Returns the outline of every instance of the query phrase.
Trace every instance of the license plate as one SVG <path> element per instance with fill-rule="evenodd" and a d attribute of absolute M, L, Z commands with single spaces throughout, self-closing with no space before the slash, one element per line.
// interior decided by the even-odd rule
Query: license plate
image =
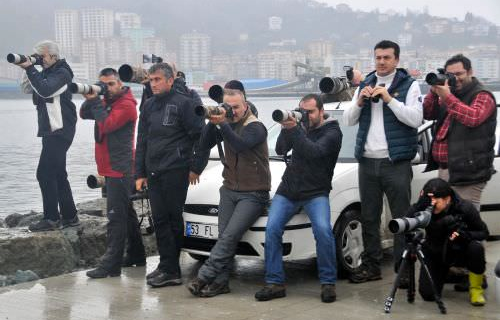
<path fill-rule="evenodd" d="M 218 237 L 218 226 L 216 225 L 207 224 L 192 222 L 186 222 L 186 224 L 185 233 L 186 237 L 195 237 L 211 239 L 217 239 Z"/>

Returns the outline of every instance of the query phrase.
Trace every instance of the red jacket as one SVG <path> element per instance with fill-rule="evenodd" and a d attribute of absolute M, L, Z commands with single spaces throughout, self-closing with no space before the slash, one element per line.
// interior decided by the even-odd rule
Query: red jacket
<path fill-rule="evenodd" d="M 120 177 L 133 174 L 134 160 L 134 154 L 135 126 L 137 118 L 137 111 L 136 107 L 137 103 L 129 88 L 124 88 L 123 93 L 108 103 L 105 99 L 100 99 L 86 100 L 82 105 L 80 112 L 80 116 L 84 119 L 95 119 L 95 156 L 98 172 L 101 175 L 107 177 Z"/>

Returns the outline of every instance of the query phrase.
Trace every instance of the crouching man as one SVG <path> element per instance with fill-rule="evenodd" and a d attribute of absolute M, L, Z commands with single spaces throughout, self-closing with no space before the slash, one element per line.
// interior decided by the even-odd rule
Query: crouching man
<path fill-rule="evenodd" d="M 218 227 L 219 233 L 218 240 L 212 249 L 208 258 L 198 272 L 197 276 L 188 285 L 189 290 L 194 296 L 210 297 L 229 292 L 229 277 L 238 243 L 244 234 L 254 223 L 263 212 L 269 200 L 269 192 L 271 184 L 271 179 L 268 156 L 267 131 L 263 123 L 254 116 L 245 100 L 243 92 L 232 89 L 225 89 L 223 100 L 227 107 L 227 112 L 222 108 L 220 115 L 211 115 L 209 123 L 204 129 L 199 147 L 205 150 L 210 149 L 220 140 L 224 141 L 224 157 L 223 185 L 220 189 L 220 197 L 218 219 Z M 230 112 L 232 116 L 226 117 Z"/>
<path fill-rule="evenodd" d="M 475 306 L 483 306 L 485 302 L 482 285 L 485 269 L 485 250 L 481 242 L 487 238 L 489 234 L 487 226 L 481 219 L 478 211 L 472 202 L 461 198 L 451 187 L 449 183 L 439 178 L 430 179 L 424 186 L 419 201 L 410 208 L 407 215 L 411 217 L 417 212 L 424 210 L 430 203 L 433 207 L 433 214 L 430 222 L 426 229 L 425 241 L 422 247 L 424 257 L 437 291 L 441 295 L 446 276 L 451 265 L 466 267 L 469 271 L 469 278 L 470 284 L 469 291 L 471 304 Z M 421 271 L 419 279 L 419 293 L 425 301 L 434 301 L 432 285 L 426 276 Z"/>
<path fill-rule="evenodd" d="M 282 237 L 286 224 L 299 209 L 303 208 L 311 222 L 316 244 L 317 260 L 321 289 L 321 301 L 326 302 L 332 302 L 336 300 L 335 286 L 337 273 L 336 266 L 336 248 L 332 230 L 329 201 L 329 194 L 332 188 L 331 181 L 341 146 L 342 135 L 338 122 L 332 119 L 325 120 L 324 115 L 323 103 L 318 95 L 311 94 L 304 96 L 299 104 L 307 124 L 298 124 L 294 117 L 282 122 L 282 130 L 277 140 L 276 147 L 276 152 L 281 155 L 286 155 L 289 151 L 293 150 L 290 162 L 287 166 L 281 182 L 271 204 L 266 228 L 265 245 L 265 286 L 254 295 L 258 301 L 265 301 L 286 296 L 285 285 L 285 278 L 282 259 Z"/>

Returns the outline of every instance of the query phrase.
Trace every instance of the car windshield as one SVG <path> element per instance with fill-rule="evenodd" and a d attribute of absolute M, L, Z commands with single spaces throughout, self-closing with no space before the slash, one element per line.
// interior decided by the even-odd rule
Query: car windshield
<path fill-rule="evenodd" d="M 340 128 L 343 134 L 342 145 L 339 155 L 339 162 L 355 162 L 354 153 L 355 142 L 357 130 L 358 125 L 352 126 L 347 126 L 343 124 L 342 118 L 343 110 L 324 110 L 329 116 L 330 119 L 334 119 L 338 120 Z M 279 134 L 281 130 L 281 125 L 277 124 L 273 124 L 268 130 L 268 138 L 269 154 L 270 158 L 275 158 L 279 157 L 275 150 L 276 142 Z"/>

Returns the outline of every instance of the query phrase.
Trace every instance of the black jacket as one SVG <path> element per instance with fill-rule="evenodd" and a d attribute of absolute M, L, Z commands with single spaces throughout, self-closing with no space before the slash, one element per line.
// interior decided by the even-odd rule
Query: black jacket
<path fill-rule="evenodd" d="M 327 197 L 332 187 L 332 180 L 334 168 L 336 164 L 342 141 L 342 133 L 337 121 L 328 119 L 319 127 L 307 132 L 302 128 L 298 126 L 289 130 L 283 129 L 278 137 L 276 145 L 276 152 L 280 155 L 286 155 L 289 150 L 293 149 L 292 156 L 283 175 L 282 180 L 276 193 L 284 196 L 292 200 L 306 200 L 317 196 L 326 195 Z"/>
<path fill-rule="evenodd" d="M 37 106 L 38 120 L 38 136 L 41 137 L 52 135 L 59 135 L 68 141 L 72 141 L 75 133 L 75 128 L 77 119 L 76 108 L 72 100 L 72 95 L 68 88 L 72 81 L 73 74 L 71 69 L 63 58 L 49 68 L 44 69 L 40 72 L 32 65 L 26 68 L 26 73 L 33 89 L 33 103 Z"/>
<path fill-rule="evenodd" d="M 136 173 L 139 178 L 158 175 L 168 170 L 187 167 L 194 172 L 200 174 L 208 162 L 208 153 L 202 154 L 198 152 L 198 141 L 202 130 L 205 124 L 204 118 L 196 115 L 194 111 L 195 104 L 191 98 L 171 89 L 168 93 L 156 95 L 147 100 L 140 115 L 136 151 Z"/>
<path fill-rule="evenodd" d="M 484 240 L 489 236 L 489 232 L 487 226 L 482 220 L 475 206 L 469 201 L 462 199 L 453 191 L 451 204 L 447 211 L 439 214 L 432 214 L 431 223 L 425 228 L 426 234 L 424 247 L 430 249 L 433 254 L 437 254 L 441 253 L 450 245 L 459 246 L 471 240 L 476 240 L 480 241 Z M 408 217 L 414 217 L 416 212 L 424 210 L 427 206 L 424 201 L 420 201 L 410 207 L 407 214 Z M 460 235 L 452 242 L 447 238 L 456 230 Z"/>

